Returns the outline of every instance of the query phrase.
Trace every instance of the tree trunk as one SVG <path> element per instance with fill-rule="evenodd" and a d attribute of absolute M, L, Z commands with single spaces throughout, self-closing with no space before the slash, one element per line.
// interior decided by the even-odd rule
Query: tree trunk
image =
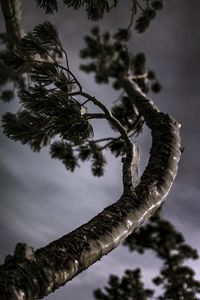
<path fill-rule="evenodd" d="M 157 210 L 168 194 L 177 172 L 178 163 L 180 156 L 180 142 L 179 131 L 180 125 L 170 116 L 162 113 L 156 108 L 150 100 L 146 98 L 135 83 L 130 78 L 122 77 L 121 84 L 140 112 L 144 117 L 152 133 L 152 145 L 150 153 L 150 159 L 138 185 L 128 193 L 123 193 L 119 200 L 105 209 L 91 220 L 77 229 L 44 247 L 35 251 L 24 244 L 18 244 L 16 247 L 14 257 L 8 256 L 4 264 L 0 268 L 0 290 L 1 300 L 15 300 L 40 299 L 52 292 L 63 285 L 112 250 Z M 130 167 L 124 159 L 123 173 Z M 133 158 L 131 165 L 135 163 Z"/>
<path fill-rule="evenodd" d="M 1 0 L 1 5 L 6 27 L 7 37 L 8 37 L 11 48 L 15 48 L 16 45 L 23 36 L 24 35 L 24 31 L 22 23 L 22 18 L 21 1 L 19 0 Z"/>

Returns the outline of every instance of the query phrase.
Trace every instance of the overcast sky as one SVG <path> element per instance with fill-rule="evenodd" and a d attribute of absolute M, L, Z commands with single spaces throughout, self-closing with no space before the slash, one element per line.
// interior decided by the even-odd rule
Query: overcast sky
<path fill-rule="evenodd" d="M 27 147 L 9 140 L 1 132 L 0 139 L 0 256 L 1 263 L 6 254 L 12 254 L 17 242 L 25 242 L 36 249 L 63 235 L 87 221 L 106 206 L 119 198 L 122 189 L 120 161 L 108 154 L 107 159 L 108 163 L 105 176 L 99 179 L 92 176 L 88 165 L 85 163 L 72 174 L 65 170 L 64 166 L 58 161 L 51 159 L 46 148 L 39 153 L 34 153 Z M 199 179 L 200 163 L 200 145 L 199 141 L 200 123 L 200 73 L 199 69 L 200 61 L 200 20 L 199 16 L 200 0 L 167 0 L 163 10 L 151 25 L 145 34 L 139 35 L 133 32 L 133 38 L 129 46 L 132 51 L 145 51 L 148 66 L 154 69 L 163 86 L 162 93 L 152 97 L 161 110 L 172 115 L 182 124 L 182 143 L 185 148 L 180 164 L 178 176 L 166 202 L 164 210 L 165 214 L 186 237 L 186 241 L 200 250 L 199 228 L 200 224 L 200 183 Z M 84 12 L 63 8 L 54 17 L 44 16 L 43 12 L 35 7 L 34 1 L 24 1 L 24 21 L 26 29 L 31 29 L 41 21 L 48 19 L 59 28 L 61 38 L 68 53 L 71 68 L 77 75 L 87 92 L 96 96 L 109 106 L 119 95 L 108 86 L 97 86 L 92 78 L 77 70 L 80 63 L 79 50 L 83 43 L 83 37 L 89 30 L 93 24 L 88 21 Z M 142 265 L 144 279 L 148 287 L 152 276 L 156 274 L 155 263 L 155 258 L 149 253 L 145 256 L 130 254 L 126 248 L 119 246 L 117 249 L 74 279 L 64 287 L 46 298 L 53 300 L 89 300 L 93 298 L 92 293 L 93 289 L 105 285 L 109 274 L 114 273 L 122 275 L 125 268 L 134 268 Z M 114 31 L 119 27 L 127 26 L 130 14 L 130 0 L 121 0 L 118 7 L 114 10 L 100 22 L 102 28 Z M 147 162 L 149 149 L 151 140 L 147 129 L 140 139 L 141 163 L 141 170 Z M 100 121 L 96 129 L 96 136 L 101 137 L 105 136 L 108 126 Z M 17 103 L 0 104 L 1 114 L 6 111 L 15 111 Z M 200 270 L 200 261 L 194 261 L 195 269 Z M 1 16 L 1 29 L 3 21 Z M 196 278 L 200 278 L 199 272 Z"/>

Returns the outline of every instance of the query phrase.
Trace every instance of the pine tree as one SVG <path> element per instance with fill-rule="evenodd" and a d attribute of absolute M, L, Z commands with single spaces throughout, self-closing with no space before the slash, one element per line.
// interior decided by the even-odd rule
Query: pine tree
<path fill-rule="evenodd" d="M 48 21 L 36 26 L 32 32 L 24 33 L 18 0 L 1 0 L 2 10 L 6 26 L 6 33 L 0 35 L 4 48 L 0 53 L 0 62 L 2 71 L 0 75 L 0 83 L 3 88 L 8 81 L 18 88 L 21 109 L 15 113 L 6 113 L 3 117 L 2 122 L 4 133 L 10 138 L 30 147 L 34 151 L 39 151 L 45 146 L 49 146 L 51 156 L 62 161 L 67 170 L 74 171 L 81 161 L 90 160 L 93 176 L 102 176 L 106 163 L 104 153 L 107 148 L 116 156 L 122 157 L 122 171 L 123 193 L 119 200 L 105 209 L 86 224 L 44 247 L 35 251 L 25 244 L 17 244 L 14 255 L 8 255 L 0 269 L 0 289 L 1 299 L 40 299 L 57 289 L 113 249 L 131 233 L 138 238 L 138 249 L 151 246 L 154 251 L 152 238 L 147 246 L 140 243 L 143 230 L 152 233 L 148 226 L 135 233 L 136 229 L 157 210 L 168 193 L 175 178 L 180 154 L 179 124 L 170 116 L 161 112 L 146 95 L 149 89 L 159 93 L 161 86 L 154 72 L 146 69 L 146 59 L 144 53 L 130 54 L 126 43 L 131 39 L 131 29 L 136 15 L 135 28 L 139 33 L 144 32 L 163 5 L 162 0 L 143 1 L 143 7 L 139 1 L 132 0 L 132 15 L 127 28 L 120 28 L 112 36 L 109 32 L 101 33 L 97 25 L 85 39 L 85 45 L 80 54 L 83 59 L 89 59 L 90 63 L 82 64 L 81 69 L 87 73 L 93 72 L 98 84 L 113 82 L 113 88 L 126 92 L 110 110 L 99 100 L 86 92 L 75 74 L 70 70 L 70 59 L 60 40 L 58 30 Z M 163 297 L 171 297 L 173 289 L 182 290 L 184 298 L 200 291 L 191 269 L 182 265 L 184 258 L 197 258 L 196 252 L 178 239 L 173 247 L 178 247 L 178 254 L 171 254 L 171 245 L 163 245 L 164 254 L 158 253 L 164 261 L 160 276 L 154 279 L 155 284 L 162 284 L 165 290 Z M 144 288 L 140 276 L 140 270 L 126 270 L 124 277 L 120 279 L 116 276 L 111 276 L 105 295 L 101 290 L 95 292 L 96 299 L 147 299 L 153 295 L 153 291 Z M 141 133 L 144 123 L 151 129 L 153 141 L 148 165 L 139 181 L 138 177 L 139 149 L 131 140 L 133 136 Z M 98 20 L 118 4 L 118 0 L 96 0 L 64 1 L 64 5 L 77 9 L 83 5 L 90 20 Z M 94 140 L 91 119 L 106 119 L 117 136 Z M 45 1 L 36 0 L 36 4 L 50 14 L 59 9 L 57 1 Z M 156 230 L 171 230 L 172 240 L 176 237 L 176 232 L 172 230 L 169 223 L 159 219 Z M 11 100 L 14 96 L 11 90 L 4 89 L 1 94 L 1 99 L 6 102 Z M 172 286 L 173 279 L 170 271 L 175 264 L 179 266 L 175 268 L 177 279 L 176 286 Z M 89 113 L 88 102 L 100 109 L 95 113 Z M 126 242 L 132 251 L 132 234 Z M 177 286 L 184 279 L 186 285 Z"/>

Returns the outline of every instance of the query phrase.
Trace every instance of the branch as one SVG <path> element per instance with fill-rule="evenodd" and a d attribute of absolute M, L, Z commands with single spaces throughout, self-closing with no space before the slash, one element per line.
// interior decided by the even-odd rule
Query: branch
<path fill-rule="evenodd" d="M 76 95 L 80 95 L 86 98 L 92 102 L 97 106 L 104 112 L 105 116 L 105 117 L 115 129 L 117 129 L 125 143 L 125 146 L 126 156 L 123 160 L 123 182 L 124 194 L 132 194 L 133 190 L 132 171 L 131 167 L 133 159 L 135 162 L 136 158 L 134 155 L 134 150 L 133 145 L 131 141 L 128 136 L 126 131 L 119 121 L 115 118 L 107 107 L 101 102 L 95 98 L 84 92 L 78 93 L 80 92 L 75 92 L 71 94 L 69 94 L 74 96 Z"/>
<path fill-rule="evenodd" d="M 86 115 L 85 113 L 85 118 L 86 116 L 87 120 L 92 119 L 105 119 L 106 118 L 105 114 L 99 113 L 87 113 Z"/>
<path fill-rule="evenodd" d="M 5 264 L 0 267 L 0 292 L 2 300 L 36 299 L 40 299 L 52 292 L 56 289 L 63 285 L 112 250 L 157 210 L 168 194 L 177 172 L 178 163 L 180 156 L 180 144 L 179 129 L 180 125 L 172 118 L 168 115 L 161 113 L 153 103 L 143 94 L 135 83 L 130 78 L 122 77 L 120 82 L 129 96 L 145 119 L 147 124 L 151 130 L 153 140 L 148 164 L 142 176 L 139 184 L 132 193 L 123 193 L 119 200 L 105 209 L 90 221 L 72 232 L 51 243 L 45 247 L 34 251 L 25 245 L 18 244 L 13 257 L 9 256 L 6 260 Z M 127 167 L 127 160 L 123 161 L 124 168 L 130 168 L 135 166 L 134 156 L 131 162 Z M 94 103 L 98 104 L 98 100 L 93 98 Z M 106 115 L 109 112 L 104 111 Z"/>
<path fill-rule="evenodd" d="M 157 209 L 166 197 L 169 191 L 177 173 L 178 163 L 181 154 L 180 147 L 180 140 L 179 131 L 180 125 L 170 116 L 159 111 L 150 99 L 147 99 L 138 86 L 132 79 L 131 77 L 121 77 L 121 83 L 128 95 L 133 101 L 139 112 L 143 115 L 146 122 L 152 133 L 152 146 L 150 152 L 150 158 L 147 166 L 141 178 L 141 182 L 136 188 L 135 192 L 136 192 L 140 200 L 142 203 L 148 194 L 149 209 L 145 213 L 143 217 L 148 217 L 152 210 Z"/>
<path fill-rule="evenodd" d="M 135 1 L 133 1 L 133 3 L 131 11 L 131 17 L 129 23 L 127 27 L 127 30 L 130 30 L 132 26 L 134 18 L 135 15 L 137 11 L 137 7 Z"/>
<path fill-rule="evenodd" d="M 22 23 L 22 18 L 21 1 L 19 0 L 0 0 L 6 28 L 7 34 L 11 47 L 13 48 L 17 45 L 19 41 L 24 35 L 24 29 Z"/>
<path fill-rule="evenodd" d="M 118 140 L 122 137 L 120 136 L 118 137 L 108 137 L 95 140 L 88 140 L 88 142 L 98 143 L 106 141 L 111 141 Z"/>

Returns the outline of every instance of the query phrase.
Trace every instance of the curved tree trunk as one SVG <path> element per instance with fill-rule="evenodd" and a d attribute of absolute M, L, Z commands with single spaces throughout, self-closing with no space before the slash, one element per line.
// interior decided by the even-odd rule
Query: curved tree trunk
<path fill-rule="evenodd" d="M 153 214 L 165 199 L 170 189 L 176 175 L 178 163 L 180 156 L 180 144 L 179 129 L 180 125 L 170 116 L 162 113 L 156 108 L 150 100 L 146 98 L 135 83 L 130 78 L 122 77 L 121 84 L 140 112 L 144 117 L 152 133 L 152 145 L 148 164 L 141 178 L 140 182 L 135 189 L 130 189 L 129 192 L 123 193 L 119 200 L 105 209 L 91 220 L 77 229 L 44 247 L 35 251 L 25 245 L 18 244 L 13 257 L 7 257 L 5 264 L 0 267 L 0 290 L 1 300 L 9 300 L 40 299 L 52 292 L 61 286 L 112 250 L 142 223 Z M 126 160 L 123 161 L 123 174 L 135 164 L 135 158 L 133 154 L 133 160 L 128 166 Z"/>

